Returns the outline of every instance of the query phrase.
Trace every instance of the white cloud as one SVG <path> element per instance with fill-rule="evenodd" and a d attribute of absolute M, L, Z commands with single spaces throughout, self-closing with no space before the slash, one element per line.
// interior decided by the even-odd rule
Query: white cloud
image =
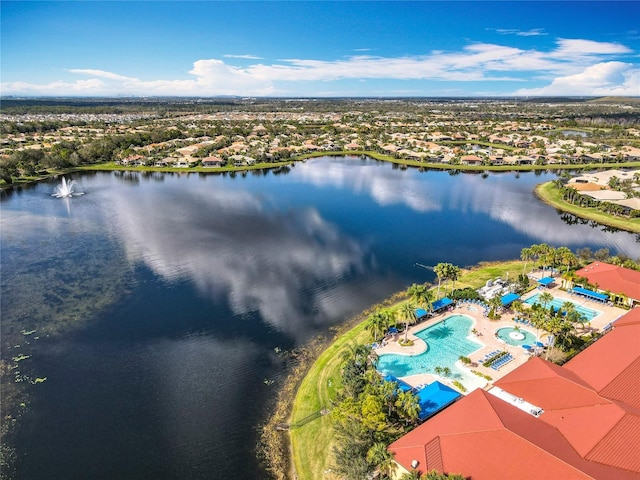
<path fill-rule="evenodd" d="M 603 62 L 585 68 L 582 72 L 572 75 L 555 78 L 549 85 L 539 88 L 526 88 L 518 90 L 515 94 L 525 96 L 549 96 L 568 95 L 573 96 L 577 95 L 592 96 L 640 96 L 640 68 L 628 63 L 618 62 Z"/>
<path fill-rule="evenodd" d="M 102 70 L 92 69 L 69 69 L 68 71 L 71 73 L 85 75 L 93 76 L 112 80 L 129 81 L 135 80 L 133 78 Z"/>
<path fill-rule="evenodd" d="M 504 29 L 499 28 L 495 29 L 487 29 L 492 30 L 500 34 L 506 35 L 529 36 L 544 36 L 549 34 L 544 32 L 542 28 L 531 29 L 527 31 L 523 31 L 516 29 Z"/>
<path fill-rule="evenodd" d="M 620 54 L 631 53 L 631 50 L 625 46 L 617 43 L 605 42 L 598 42 L 589 40 L 577 39 L 559 39 L 558 42 L 559 48 L 554 52 L 554 56 L 561 57 L 571 58 L 572 55 L 599 55 Z"/>
<path fill-rule="evenodd" d="M 33 84 L 26 82 L 6 82 L 1 85 L 2 94 L 108 95 L 113 94 L 154 95 L 190 95 L 197 96 L 220 95 L 258 95 L 288 94 L 292 82 L 336 82 L 342 80 L 418 80 L 456 82 L 520 81 L 543 78 L 562 83 L 562 79 L 584 74 L 588 68 L 602 63 L 608 58 L 633 53 L 627 46 L 616 43 L 576 39 L 558 39 L 556 48 L 547 52 L 486 43 L 473 43 L 456 52 L 435 51 L 419 56 L 388 57 L 359 55 L 333 60 L 294 58 L 282 59 L 270 64 L 258 62 L 261 58 L 250 55 L 224 55 L 230 59 L 238 58 L 256 60 L 248 65 L 236 66 L 217 58 L 196 60 L 189 72 L 192 78 L 144 81 L 130 76 L 98 69 L 69 69 L 68 73 L 93 77 L 86 80 Z M 600 85 L 592 84 L 590 89 L 629 90 L 633 85 L 621 83 L 615 86 L 613 76 L 601 76 L 606 83 Z"/>
<path fill-rule="evenodd" d="M 235 58 L 242 59 L 257 60 L 261 60 L 264 58 L 257 56 L 248 54 L 238 55 L 230 54 L 226 54 L 222 56 L 225 58 Z"/>

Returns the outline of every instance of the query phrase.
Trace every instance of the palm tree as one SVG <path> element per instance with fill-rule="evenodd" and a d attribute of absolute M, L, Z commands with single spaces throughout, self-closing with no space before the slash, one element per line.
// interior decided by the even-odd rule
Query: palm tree
<path fill-rule="evenodd" d="M 530 319 L 531 324 L 536 328 L 536 341 L 539 341 L 540 335 L 539 333 L 540 329 L 546 330 L 547 321 L 547 313 L 543 308 L 538 308 L 533 310 L 533 314 Z"/>
<path fill-rule="evenodd" d="M 401 391 L 398 395 L 395 404 L 400 414 L 409 424 L 415 422 L 419 417 L 421 409 L 416 395 L 410 391 Z"/>
<path fill-rule="evenodd" d="M 392 412 L 392 408 L 396 400 L 398 392 L 398 384 L 394 381 L 384 381 L 378 386 L 379 397 L 383 398 L 388 408 L 388 413 L 386 414 L 390 417 Z"/>
<path fill-rule="evenodd" d="M 447 266 L 451 264 L 443 263 L 437 263 L 439 264 L 435 265 L 433 269 L 437 276 L 438 280 L 438 288 L 436 298 L 439 298 L 439 295 L 441 283 L 443 279 L 446 280 L 449 268 Z"/>
<path fill-rule="evenodd" d="M 500 296 L 496 295 L 492 297 L 491 298 L 488 303 L 494 313 L 494 314 L 498 312 L 497 311 L 502 305 L 502 301 Z"/>
<path fill-rule="evenodd" d="M 541 261 L 544 265 L 548 261 L 548 257 L 551 249 L 548 244 L 543 243 L 541 244 L 532 245 L 531 248 L 532 259 L 537 261 Z"/>
<path fill-rule="evenodd" d="M 397 465 L 392 454 L 384 443 L 378 442 L 371 447 L 367 453 L 367 460 L 376 467 L 379 472 L 384 476 L 391 478 L 392 477 Z"/>
<path fill-rule="evenodd" d="M 431 305 L 433 301 L 433 292 L 426 285 L 422 284 L 418 284 L 414 283 L 407 289 L 407 293 L 415 304 L 419 306 L 424 306 L 427 310 L 431 310 Z"/>
<path fill-rule="evenodd" d="M 459 279 L 461 275 L 461 268 L 455 265 L 449 264 L 450 265 L 447 277 L 453 281 L 451 293 L 453 293 L 453 291 L 455 287 L 455 282 Z"/>
<path fill-rule="evenodd" d="M 343 360 L 346 361 L 352 360 L 358 363 L 363 363 L 368 357 L 370 352 L 370 348 L 365 345 L 356 343 L 357 342 L 352 342 L 346 346 L 348 347 L 342 353 Z"/>
<path fill-rule="evenodd" d="M 374 342 L 377 341 L 379 332 L 383 332 L 387 325 L 387 319 L 382 311 L 378 310 L 372 314 L 367 318 L 366 325 L 367 330 L 371 332 L 373 335 Z"/>
<path fill-rule="evenodd" d="M 585 319 L 584 315 L 583 315 L 577 310 L 576 306 L 573 302 L 567 301 L 561 305 L 561 310 L 564 314 L 566 320 L 572 324 L 580 323 L 581 324 Z"/>
<path fill-rule="evenodd" d="M 546 310 L 547 306 L 547 305 L 551 303 L 554 299 L 554 298 L 550 293 L 546 292 L 543 292 L 538 298 L 539 301 Z"/>
<path fill-rule="evenodd" d="M 405 343 L 408 339 L 408 329 L 409 325 L 414 325 L 417 319 L 415 306 L 411 300 L 402 304 L 399 308 L 397 312 L 401 321 L 405 323 Z"/>
<path fill-rule="evenodd" d="M 410 472 L 403 474 L 400 478 L 400 480 L 422 480 L 422 477 L 418 470 L 411 470 Z"/>
<path fill-rule="evenodd" d="M 566 267 L 565 273 L 568 273 L 570 267 L 576 265 L 578 262 L 576 255 L 567 247 L 560 247 L 556 249 L 556 253 L 561 264 Z"/>
<path fill-rule="evenodd" d="M 436 470 L 432 470 L 421 476 L 421 480 L 465 480 L 464 476 L 457 474 L 452 474 L 440 473 Z"/>
<path fill-rule="evenodd" d="M 521 251 L 521 258 L 524 262 L 523 270 L 523 274 L 524 276 L 526 270 L 527 262 L 533 258 L 533 252 L 531 248 L 524 247 Z"/>
<path fill-rule="evenodd" d="M 516 300 L 511 305 L 511 310 L 513 310 L 516 314 L 521 315 L 524 311 L 524 305 L 522 301 Z"/>

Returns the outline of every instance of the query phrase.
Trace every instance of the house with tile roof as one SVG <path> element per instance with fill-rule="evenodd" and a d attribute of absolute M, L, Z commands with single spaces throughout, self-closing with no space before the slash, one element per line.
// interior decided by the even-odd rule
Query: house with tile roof
<path fill-rule="evenodd" d="M 474 480 L 527 479 L 640 479 L 640 371 L 640 309 L 634 309 L 616 321 L 612 330 L 565 365 L 559 366 L 535 357 L 496 382 L 490 390 L 476 390 L 389 446 L 398 466 L 396 470 L 397 477 L 414 469 L 422 473 L 435 469 L 440 472 L 461 474 Z"/>

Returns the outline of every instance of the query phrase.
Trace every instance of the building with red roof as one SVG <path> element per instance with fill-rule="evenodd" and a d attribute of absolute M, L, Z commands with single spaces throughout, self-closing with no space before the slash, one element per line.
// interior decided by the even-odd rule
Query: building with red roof
<path fill-rule="evenodd" d="M 399 467 L 395 472 L 399 475 L 414 468 L 422 473 L 435 469 L 440 472 L 457 473 L 474 480 L 527 479 L 640 479 L 640 381 L 640 309 L 635 309 L 616 321 L 611 331 L 562 367 L 535 357 L 497 381 L 489 391 L 476 390 L 389 446 Z"/>
<path fill-rule="evenodd" d="M 629 300 L 629 306 L 640 305 L 640 271 L 614 265 L 602 262 L 594 262 L 575 272 L 579 276 L 585 278 L 591 284 L 597 285 L 600 291 L 608 291 L 613 293 L 625 295 Z"/>

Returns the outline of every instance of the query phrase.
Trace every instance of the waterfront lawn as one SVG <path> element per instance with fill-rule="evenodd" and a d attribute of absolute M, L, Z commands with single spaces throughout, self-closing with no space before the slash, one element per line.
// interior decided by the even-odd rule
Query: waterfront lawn
<path fill-rule="evenodd" d="M 352 343 L 367 343 L 370 339 L 370 333 L 364 329 L 366 323 L 362 322 L 354 328 L 338 338 L 319 356 L 302 382 L 298 390 L 292 410 L 291 421 L 292 425 L 323 408 L 330 409 L 337 392 L 341 387 L 341 367 L 343 360 L 343 354 Z M 334 441 L 334 432 L 330 413 L 297 428 L 291 429 L 292 458 L 296 474 L 299 479 L 319 480 L 323 479 L 323 472 L 331 468 L 332 464 L 332 449 Z"/>
<path fill-rule="evenodd" d="M 537 186 L 535 191 L 538 197 L 546 203 L 558 209 L 589 220 L 593 220 L 601 224 L 619 229 L 636 233 L 640 233 L 640 218 L 634 218 L 618 217 L 607 214 L 593 207 L 589 208 L 577 206 L 564 201 L 561 196 L 560 192 L 551 181 Z"/>
<path fill-rule="evenodd" d="M 371 339 L 370 333 L 366 331 L 364 321 L 337 338 L 318 358 L 312 366 L 299 387 L 292 408 L 291 421 L 292 425 L 323 408 L 331 408 L 331 403 L 341 386 L 341 367 L 344 353 L 352 343 L 369 343 Z M 299 480 L 321 480 L 326 477 L 323 473 L 333 466 L 331 453 L 335 438 L 332 421 L 330 414 L 290 430 L 292 459 L 296 476 Z M 500 277 L 505 279 L 508 271 L 510 279 L 516 279 L 523 269 L 524 261 L 512 261 L 480 264 L 477 268 L 463 271 L 461 277 L 456 283 L 456 288 L 479 288 L 485 284 L 487 280 Z"/>
<path fill-rule="evenodd" d="M 472 288 L 476 289 L 485 285 L 488 280 L 494 280 L 499 277 L 505 280 L 516 281 L 519 275 L 523 273 L 524 262 L 519 260 L 508 262 L 480 263 L 478 267 L 470 270 L 463 271 L 460 279 L 456 282 L 455 287 L 457 289 Z M 533 262 L 528 262 L 528 266 L 533 266 Z M 451 289 L 450 283 L 446 288 Z"/>

